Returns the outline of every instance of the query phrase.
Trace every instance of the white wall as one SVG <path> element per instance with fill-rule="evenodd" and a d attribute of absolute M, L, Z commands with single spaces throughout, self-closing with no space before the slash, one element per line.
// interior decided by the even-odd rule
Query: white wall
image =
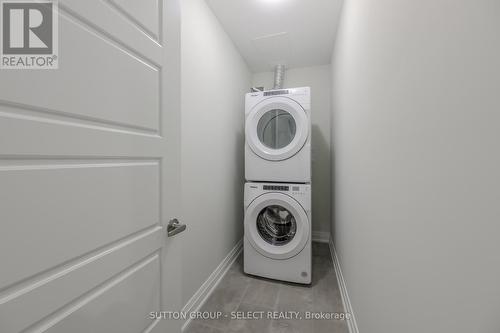
<path fill-rule="evenodd" d="M 324 66 L 319 66 L 287 69 L 285 75 L 284 88 L 311 86 L 312 100 L 312 159 L 313 205 L 312 209 L 313 221 L 312 225 L 313 231 L 329 233 L 330 227 L 329 223 L 331 219 L 330 208 L 331 198 L 330 194 L 331 190 L 330 185 L 330 118 L 331 70 L 329 65 Z M 263 86 L 267 89 L 272 89 L 274 76 L 274 72 L 262 72 L 253 74 L 253 86 Z"/>
<path fill-rule="evenodd" d="M 185 304 L 243 235 L 244 131 L 244 94 L 249 91 L 251 84 L 251 75 L 246 64 L 206 4 L 204 0 L 182 0 L 182 195 L 183 211 L 182 222 L 187 224 L 188 228 L 184 235 L 183 270 L 183 300 Z"/>
<path fill-rule="evenodd" d="M 348 288 L 361 332 L 379 333 L 464 332 L 494 333 L 500 331 L 500 172 L 500 2 L 495 0 L 346 0 L 333 59 L 333 143 L 335 158 L 335 241 Z"/>

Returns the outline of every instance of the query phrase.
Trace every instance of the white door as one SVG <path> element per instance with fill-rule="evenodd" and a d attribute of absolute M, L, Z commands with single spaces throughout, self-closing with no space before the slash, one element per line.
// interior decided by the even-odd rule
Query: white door
<path fill-rule="evenodd" d="M 97 333 L 180 332 L 180 323 L 172 320 L 157 320 L 149 318 L 152 311 L 171 311 L 180 309 L 180 243 L 184 234 L 166 238 L 166 223 L 179 213 L 179 117 L 180 81 L 179 0 L 59 0 L 59 70 L 0 70 L 0 333 L 18 332 Z"/>
<path fill-rule="evenodd" d="M 309 128 L 306 113 L 300 104 L 289 98 L 285 97 L 272 97 L 261 102 L 254 107 L 247 119 L 245 127 L 246 140 L 253 152 L 262 158 L 267 160 L 276 161 L 284 160 L 293 156 L 303 148 L 308 136 Z"/>

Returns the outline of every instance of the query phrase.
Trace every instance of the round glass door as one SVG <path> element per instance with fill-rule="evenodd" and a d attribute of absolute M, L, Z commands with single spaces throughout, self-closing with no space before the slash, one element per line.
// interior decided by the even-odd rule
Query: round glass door
<path fill-rule="evenodd" d="M 279 205 L 271 205 L 262 209 L 258 215 L 256 223 L 257 225 L 257 229 L 261 237 L 269 244 L 277 246 L 282 246 L 289 243 L 295 236 L 297 229 L 297 223 L 292 213 L 287 209 Z"/>
<path fill-rule="evenodd" d="M 279 109 L 275 109 L 266 112 L 259 120 L 257 127 L 257 134 L 260 141 L 266 147 L 273 149 L 280 149 L 289 145 L 295 136 L 296 130 L 296 124 L 292 115 L 287 111 Z"/>
<path fill-rule="evenodd" d="M 279 161 L 287 159 L 291 157 L 301 150 L 308 138 L 310 125 L 305 110 L 296 102 L 288 98 L 280 97 L 273 97 L 256 105 L 247 117 L 245 126 L 246 142 L 255 154 L 267 160 Z"/>
<path fill-rule="evenodd" d="M 287 259 L 292 257 L 299 253 L 303 249 L 309 238 L 310 230 L 310 225 L 308 217 L 305 211 L 299 203 L 291 197 L 282 193 L 274 192 L 270 192 L 261 195 L 254 199 L 247 208 L 245 214 L 245 237 L 257 252 L 267 257 L 275 259 Z"/>

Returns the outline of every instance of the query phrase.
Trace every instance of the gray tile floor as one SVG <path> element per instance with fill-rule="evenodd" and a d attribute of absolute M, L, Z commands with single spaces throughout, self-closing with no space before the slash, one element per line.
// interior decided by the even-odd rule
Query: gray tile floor
<path fill-rule="evenodd" d="M 264 311 L 267 315 L 268 311 L 299 311 L 303 317 L 306 311 L 332 313 L 343 313 L 344 311 L 336 277 L 330 257 L 328 244 L 320 243 L 313 243 L 313 283 L 309 286 L 305 286 L 287 283 L 250 276 L 243 273 L 243 260 L 241 255 L 214 291 L 200 311 L 221 312 L 229 315 L 216 320 L 193 320 L 187 329 L 185 333 L 234 333 L 238 332 L 253 333 L 321 333 L 325 332 L 338 333 L 348 333 L 346 321 L 331 319 L 316 320 L 296 319 L 231 319 L 231 312 Z"/>

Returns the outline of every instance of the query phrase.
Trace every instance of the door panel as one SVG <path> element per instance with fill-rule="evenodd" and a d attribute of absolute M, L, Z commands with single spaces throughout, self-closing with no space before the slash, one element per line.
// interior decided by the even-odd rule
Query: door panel
<path fill-rule="evenodd" d="M 159 37 L 159 19 L 152 19 L 155 15 L 158 17 L 159 0 L 144 0 L 140 1 L 134 0 L 107 0 L 110 4 L 114 6 L 146 33 L 158 41 Z"/>
<path fill-rule="evenodd" d="M 61 10 L 59 23 L 60 65 L 58 70 L 28 71 L 21 76 L 17 71 L 2 71 L 2 80 L 7 80 L 12 83 L 2 88 L 2 100 L 7 103 L 24 106 L 39 112 L 64 116 L 77 120 L 81 118 L 95 121 L 104 125 L 108 123 L 150 130 L 154 132 L 158 132 L 159 120 L 160 69 L 140 55 L 133 53 L 121 44 L 109 39 L 97 30 L 85 25 L 75 17 Z M 26 89 L 19 89 L 27 85 Z M 51 84 L 47 85 L 48 80 Z"/>
<path fill-rule="evenodd" d="M 49 161 L 16 161 L 13 165 L 0 167 L 0 202 L 5 206 L 0 212 L 0 220 L 7 233 L 0 233 L 0 262 L 4 263 L 0 277 L 0 288 L 6 287 L 14 282 L 82 255 L 138 231 L 159 223 L 159 175 L 158 162 L 114 162 L 90 161 L 70 162 L 53 160 Z M 15 261 L 10 259 L 13 248 L 17 248 Z M 18 247 L 19 239 L 23 240 L 24 246 Z M 20 209 L 20 203 L 30 209 Z"/>
<path fill-rule="evenodd" d="M 179 2 L 175 0 L 152 1 L 147 10 L 137 12 L 135 7 L 126 3 L 95 0 L 59 0 L 59 70 L 0 70 L 0 280 L 0 332 L 130 332 L 157 331 L 180 332 L 180 322 L 152 321 L 148 316 L 151 311 L 172 311 L 180 309 L 180 235 L 166 239 L 165 223 L 178 214 L 180 179 L 179 157 L 180 79 Z"/>
<path fill-rule="evenodd" d="M 67 264 L 39 275 L 16 286 L 16 294 L 2 300 L 0 315 L 0 321 L 2 328 L 2 332 L 19 332 L 54 312 L 63 304 L 67 304 L 85 293 L 98 287 L 102 282 L 110 279 L 118 272 L 124 271 L 135 263 L 160 250 L 162 246 L 164 235 L 162 228 L 155 226 L 139 234 L 90 254 L 73 263 Z M 63 294 L 59 290 L 64 290 Z"/>
<path fill-rule="evenodd" d="M 68 308 L 53 314 L 27 331 L 27 332 L 68 333 L 109 332 L 130 333 L 142 332 L 151 325 L 148 315 L 152 308 L 158 308 L 160 304 L 160 291 L 159 287 L 160 267 L 160 258 L 157 253 L 152 256 L 138 263 L 115 277 L 90 293 L 70 304 Z"/>
<path fill-rule="evenodd" d="M 164 45 L 160 27 L 160 35 L 158 39 L 153 39 L 140 28 L 134 21 L 132 16 L 125 16 L 120 13 L 119 7 L 113 6 L 111 1 L 95 0 L 60 0 L 59 3 L 61 8 L 67 13 L 74 17 L 78 17 L 80 22 L 84 22 L 93 29 L 100 32 L 123 47 L 141 55 L 141 57 L 148 59 L 152 63 L 160 66 L 163 61 L 163 50 L 162 45 Z M 170 21 L 165 23 L 162 18 L 165 14 L 169 16 L 175 26 L 177 19 L 172 17 L 173 11 L 165 12 L 165 7 L 168 6 L 167 1 L 159 1 L 158 8 L 160 11 L 157 20 L 160 20 L 162 26 L 170 24 Z M 168 44 L 172 44 L 171 34 L 167 34 Z M 177 28 L 171 24 L 174 33 Z M 144 0 L 139 3 L 144 4 Z"/>

